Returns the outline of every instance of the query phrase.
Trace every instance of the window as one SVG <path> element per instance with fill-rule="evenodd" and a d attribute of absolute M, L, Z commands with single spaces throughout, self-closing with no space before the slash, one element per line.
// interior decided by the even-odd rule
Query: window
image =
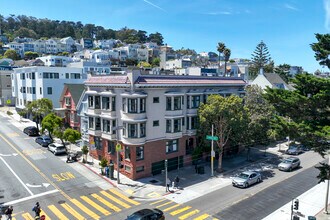
<path fill-rule="evenodd" d="M 113 128 L 117 127 L 116 126 L 116 121 L 114 120 L 112 120 L 112 130 L 112 134 L 116 134 L 117 130 L 114 130 Z"/>
<path fill-rule="evenodd" d="M 111 111 L 115 111 L 116 109 L 116 97 L 111 97 Z"/>
<path fill-rule="evenodd" d="M 125 146 L 125 159 L 129 159 L 130 161 L 131 157 L 130 152 L 130 148 L 127 146 Z"/>
<path fill-rule="evenodd" d="M 146 99 L 145 98 L 141 98 L 140 101 L 140 112 L 145 112 L 146 104 Z"/>
<path fill-rule="evenodd" d="M 166 142 L 166 153 L 168 153 L 177 152 L 178 150 L 178 139 L 174 140 L 171 140 Z"/>
<path fill-rule="evenodd" d="M 171 110 L 171 97 L 167 97 L 166 100 L 166 110 Z"/>
<path fill-rule="evenodd" d="M 69 97 L 65 97 L 65 104 L 66 106 L 70 106 L 71 104 L 71 98 Z"/>
<path fill-rule="evenodd" d="M 80 74 L 78 73 L 71 73 L 71 79 L 80 79 Z"/>
<path fill-rule="evenodd" d="M 32 79 L 35 79 L 35 72 L 32 72 Z"/>
<path fill-rule="evenodd" d="M 108 141 L 108 153 L 112 154 L 113 155 L 114 155 L 116 151 L 115 150 L 116 143 L 112 141 Z"/>
<path fill-rule="evenodd" d="M 107 110 L 109 110 L 110 106 L 110 98 L 108 97 L 102 97 L 102 109 Z"/>
<path fill-rule="evenodd" d="M 128 112 L 131 113 L 137 113 L 137 99 L 128 99 Z"/>
<path fill-rule="evenodd" d="M 200 104 L 200 96 L 199 95 L 197 96 L 192 96 L 192 103 L 191 108 L 198 108 Z"/>
<path fill-rule="evenodd" d="M 42 94 L 42 87 L 39 87 L 39 90 L 41 96 Z"/>
<path fill-rule="evenodd" d="M 100 96 L 95 96 L 95 109 L 100 109 Z"/>
<path fill-rule="evenodd" d="M 140 172 L 144 171 L 144 166 L 140 166 L 136 168 L 136 172 Z"/>
<path fill-rule="evenodd" d="M 96 122 L 95 125 L 95 130 L 101 130 L 101 120 L 98 116 L 95 121 Z"/>
<path fill-rule="evenodd" d="M 105 132 L 109 133 L 110 131 L 110 121 L 108 120 L 103 119 L 102 123 L 103 125 L 103 132 Z"/>
<path fill-rule="evenodd" d="M 65 73 L 66 80 L 67 79 L 69 79 L 69 75 L 70 77 L 69 73 Z"/>
<path fill-rule="evenodd" d="M 188 94 L 187 99 L 187 109 L 190 109 L 190 96 Z"/>
<path fill-rule="evenodd" d="M 92 96 L 88 96 L 88 107 L 93 108 L 94 106 L 94 97 Z"/>
<path fill-rule="evenodd" d="M 139 160 L 143 160 L 144 158 L 144 146 L 138 146 L 140 147 L 136 147 L 136 160 L 138 161 Z"/>
<path fill-rule="evenodd" d="M 99 137 L 94 137 L 95 147 L 97 150 L 101 150 L 102 149 L 102 145 L 101 138 Z"/>
<path fill-rule="evenodd" d="M 182 124 L 181 119 L 175 119 L 173 120 L 174 128 L 174 132 L 181 132 L 181 122 Z"/>
<path fill-rule="evenodd" d="M 159 126 L 159 120 L 155 121 L 153 121 L 153 125 L 154 127 Z"/>
<path fill-rule="evenodd" d="M 137 138 L 138 136 L 137 128 L 137 124 L 128 124 L 128 138 Z"/>
<path fill-rule="evenodd" d="M 172 129 L 171 128 L 171 120 L 166 120 L 166 133 L 171 133 Z"/>
<path fill-rule="evenodd" d="M 36 94 L 36 88 L 34 87 L 32 87 L 32 94 Z"/>
<path fill-rule="evenodd" d="M 47 94 L 51 95 L 52 93 L 52 87 L 47 87 Z"/>
<path fill-rule="evenodd" d="M 174 97 L 174 110 L 181 110 L 181 97 Z"/>
<path fill-rule="evenodd" d="M 198 117 L 197 116 L 193 116 L 192 118 L 191 116 L 191 129 L 197 129 L 198 123 Z"/>
<path fill-rule="evenodd" d="M 20 79 L 24 80 L 25 78 L 25 73 L 21 73 L 20 75 Z"/>
<path fill-rule="evenodd" d="M 93 117 L 89 117 L 89 129 L 93 129 L 94 131 L 94 118 Z"/>
<path fill-rule="evenodd" d="M 154 97 L 153 99 L 153 103 L 159 103 L 159 97 Z"/>
<path fill-rule="evenodd" d="M 145 123 L 141 123 L 140 126 L 140 137 L 145 137 L 146 135 L 146 124 Z"/>

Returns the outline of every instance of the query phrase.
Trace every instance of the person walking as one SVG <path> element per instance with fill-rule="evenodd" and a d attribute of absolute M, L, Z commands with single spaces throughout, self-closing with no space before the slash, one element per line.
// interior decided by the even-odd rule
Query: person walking
<path fill-rule="evenodd" d="M 32 211 L 36 212 L 35 213 L 35 217 L 36 219 L 40 219 L 40 215 L 41 209 L 39 202 L 37 202 L 33 208 Z"/>
<path fill-rule="evenodd" d="M 9 206 L 5 211 L 5 215 L 7 216 L 7 220 L 12 220 L 13 206 Z"/>
<path fill-rule="evenodd" d="M 171 180 L 168 178 L 167 177 L 166 184 L 166 192 L 169 192 L 170 191 L 169 187 L 170 189 Z"/>
<path fill-rule="evenodd" d="M 175 178 L 175 186 L 178 190 L 179 187 L 179 183 L 180 179 L 178 176 L 178 174 Z"/>

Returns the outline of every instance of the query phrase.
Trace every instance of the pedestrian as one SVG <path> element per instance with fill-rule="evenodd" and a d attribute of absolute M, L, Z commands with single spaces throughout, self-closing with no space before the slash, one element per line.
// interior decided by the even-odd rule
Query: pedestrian
<path fill-rule="evenodd" d="M 168 177 L 166 180 L 166 192 L 170 191 L 169 186 L 170 188 L 171 181 Z"/>
<path fill-rule="evenodd" d="M 5 211 L 5 215 L 7 216 L 7 220 L 12 220 L 13 206 L 9 206 Z"/>
<path fill-rule="evenodd" d="M 177 190 L 179 188 L 179 184 L 180 178 L 179 179 L 178 174 L 175 178 L 175 183 Z"/>
<path fill-rule="evenodd" d="M 41 208 L 38 201 L 33 208 L 32 211 L 36 212 L 35 213 L 35 218 L 37 219 L 41 218 L 40 217 Z"/>

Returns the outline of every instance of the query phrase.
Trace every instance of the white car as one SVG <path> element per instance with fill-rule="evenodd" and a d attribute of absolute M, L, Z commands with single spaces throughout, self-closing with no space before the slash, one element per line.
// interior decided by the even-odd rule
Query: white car
<path fill-rule="evenodd" d="M 67 152 L 66 147 L 62 144 L 57 143 L 53 143 L 48 145 L 48 150 L 52 152 L 55 155 L 62 154 L 66 154 Z"/>
<path fill-rule="evenodd" d="M 246 171 L 239 174 L 239 175 L 233 178 L 232 179 L 232 185 L 235 186 L 243 188 L 246 188 L 253 184 L 258 183 L 260 183 L 262 179 L 261 174 L 258 172 L 250 171 Z"/>

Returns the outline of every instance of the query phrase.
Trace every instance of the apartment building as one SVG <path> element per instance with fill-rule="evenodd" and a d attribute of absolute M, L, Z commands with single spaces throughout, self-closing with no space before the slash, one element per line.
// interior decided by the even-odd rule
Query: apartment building
<path fill-rule="evenodd" d="M 12 96 L 15 97 L 16 106 L 17 110 L 25 108 L 27 103 L 38 99 L 45 98 L 50 99 L 53 103 L 54 108 L 60 107 L 59 102 L 59 98 L 63 90 L 64 83 L 83 83 L 87 78 L 87 74 L 83 74 L 83 68 L 67 67 L 36 66 L 30 66 L 32 67 L 15 68 L 11 76 L 12 90 Z"/>
<path fill-rule="evenodd" d="M 225 96 L 231 94 L 244 95 L 244 89 L 246 82 L 240 78 L 201 77 L 189 76 L 141 75 L 140 70 L 135 70 L 123 76 L 92 76 L 85 82 L 88 107 L 86 114 L 88 118 L 88 127 L 90 154 L 97 159 L 106 158 L 117 166 L 117 160 L 116 145 L 120 144 L 119 161 L 120 172 L 133 180 L 161 173 L 164 168 L 165 160 L 168 160 L 168 170 L 176 169 L 192 162 L 192 153 L 197 144 L 195 135 L 198 123 L 197 110 L 201 103 L 205 101 L 210 94 L 220 94 Z"/>

